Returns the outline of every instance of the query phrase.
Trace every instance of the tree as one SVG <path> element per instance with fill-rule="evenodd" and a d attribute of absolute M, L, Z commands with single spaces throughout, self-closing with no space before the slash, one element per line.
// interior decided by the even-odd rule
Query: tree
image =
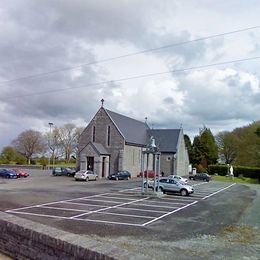
<path fill-rule="evenodd" d="M 193 156 L 192 145 L 191 141 L 188 135 L 185 134 L 184 137 L 185 146 L 186 146 L 190 162 L 191 161 L 192 161 Z"/>
<path fill-rule="evenodd" d="M 58 132 L 59 137 L 59 141 L 62 148 L 64 152 L 66 162 L 69 162 L 70 158 L 73 153 L 75 153 L 78 142 L 79 136 L 79 128 L 78 128 L 73 124 L 67 123 L 69 124 L 65 124 L 63 127 L 59 128 L 59 134 Z"/>
<path fill-rule="evenodd" d="M 28 163 L 29 165 L 33 155 L 43 152 L 46 148 L 46 143 L 45 145 L 44 139 L 41 133 L 37 131 L 31 130 L 27 130 L 23 132 L 12 142 L 12 143 L 18 152 L 22 154 L 22 155 L 26 157 Z"/>
<path fill-rule="evenodd" d="M 218 133 L 216 136 L 216 142 L 218 146 L 219 156 L 223 160 L 225 164 L 229 164 L 234 163 L 238 153 L 238 140 L 236 136 L 232 133 L 227 131 L 225 131 Z"/>
<path fill-rule="evenodd" d="M 214 137 L 211 132 L 211 130 L 205 127 L 201 130 L 200 129 L 200 134 L 194 138 L 192 150 L 193 150 L 193 163 L 198 165 L 201 164 L 203 168 L 207 168 L 209 164 L 215 164 L 218 158 L 218 150 Z"/>
<path fill-rule="evenodd" d="M 206 169 L 209 164 L 214 164 L 217 162 L 218 156 L 218 148 L 216 144 L 215 139 L 210 129 L 205 127 L 201 130 L 200 137 L 200 141 L 202 146 L 202 150 L 204 162 L 203 167 L 204 165 Z"/>
<path fill-rule="evenodd" d="M 48 146 L 51 152 L 51 157 L 54 165 L 54 163 L 55 158 L 57 158 L 62 155 L 61 148 L 60 138 L 59 133 L 59 128 L 55 127 L 52 131 L 47 134 L 47 140 Z"/>
<path fill-rule="evenodd" d="M 9 146 L 7 146 L 3 148 L 1 154 L 1 158 L 4 163 L 9 163 L 13 161 L 15 161 L 15 160 L 17 156 L 17 152 L 14 147 Z"/>

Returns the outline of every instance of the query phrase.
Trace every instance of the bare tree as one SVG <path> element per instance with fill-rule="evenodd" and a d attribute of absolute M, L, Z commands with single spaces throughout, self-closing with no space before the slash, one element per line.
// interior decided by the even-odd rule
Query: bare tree
<path fill-rule="evenodd" d="M 53 161 L 53 165 L 54 164 L 54 160 L 60 156 L 62 156 L 61 149 L 60 139 L 59 134 L 59 128 L 56 127 L 46 135 L 48 146 L 51 152 L 51 157 Z"/>
<path fill-rule="evenodd" d="M 28 162 L 28 164 L 30 164 L 32 156 L 38 153 L 39 153 L 43 152 L 46 148 L 46 143 L 45 145 L 44 139 L 41 133 L 37 131 L 33 130 L 27 130 L 23 132 L 16 138 L 16 139 L 12 141 L 12 143 L 18 152 L 25 156 Z"/>
<path fill-rule="evenodd" d="M 74 153 L 77 146 L 78 139 L 79 133 L 80 130 L 74 124 L 68 123 L 69 124 L 65 124 L 63 127 L 59 128 L 59 141 L 62 148 L 64 152 L 66 162 L 69 162 L 71 155 Z"/>

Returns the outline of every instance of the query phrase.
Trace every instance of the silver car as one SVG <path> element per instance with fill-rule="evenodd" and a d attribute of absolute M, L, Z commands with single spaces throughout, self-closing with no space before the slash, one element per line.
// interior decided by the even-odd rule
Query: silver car
<path fill-rule="evenodd" d="M 186 183 L 188 182 L 188 179 L 178 175 L 169 175 L 168 177 L 169 179 L 173 179 L 179 182 Z"/>
<path fill-rule="evenodd" d="M 87 181 L 91 180 L 95 180 L 95 182 L 98 178 L 98 175 L 92 171 L 88 170 L 81 170 L 77 172 L 76 172 L 74 177 L 76 181 L 81 180 Z"/>
<path fill-rule="evenodd" d="M 148 181 L 148 188 L 154 188 L 154 183 L 157 190 L 159 185 L 159 190 L 163 192 L 163 193 L 168 192 L 178 193 L 182 195 L 183 196 L 187 196 L 195 192 L 192 186 L 177 181 L 173 179 L 165 178 L 161 178 L 158 184 L 158 178 L 155 182 L 151 180 L 152 181 Z M 146 186 L 146 182 L 145 181 L 144 186 Z"/>

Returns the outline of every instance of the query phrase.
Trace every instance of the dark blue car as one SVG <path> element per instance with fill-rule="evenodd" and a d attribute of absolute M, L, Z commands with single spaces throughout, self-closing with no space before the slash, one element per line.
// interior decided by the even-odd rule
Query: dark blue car
<path fill-rule="evenodd" d="M 108 176 L 108 179 L 113 180 L 129 180 L 131 177 L 131 173 L 127 171 L 119 171 L 119 172 L 112 174 Z"/>
<path fill-rule="evenodd" d="M 17 178 L 17 176 L 16 172 L 12 171 L 14 170 L 4 169 L 0 169 L 0 177 L 9 178 Z"/>

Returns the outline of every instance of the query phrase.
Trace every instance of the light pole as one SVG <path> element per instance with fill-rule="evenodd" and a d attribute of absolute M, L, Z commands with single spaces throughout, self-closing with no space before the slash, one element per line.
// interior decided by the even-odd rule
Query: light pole
<path fill-rule="evenodd" d="M 52 152 L 51 145 L 52 131 L 52 129 L 53 123 L 50 122 L 48 123 L 50 128 L 49 139 L 49 147 Z M 52 153 L 51 153 L 49 157 L 49 170 L 50 168 L 50 164 Z"/>
<path fill-rule="evenodd" d="M 161 153 L 160 153 L 158 148 L 155 143 L 155 140 L 153 136 L 151 136 L 149 141 L 147 144 L 146 148 L 143 152 L 142 150 L 141 161 L 142 183 L 142 193 L 143 195 L 147 195 L 149 194 L 148 189 L 148 170 L 150 165 L 154 166 L 153 167 L 154 176 L 153 189 L 153 195 L 156 194 L 159 189 L 159 182 L 160 176 L 159 178 L 160 172 L 160 157 Z M 150 155 L 152 155 L 152 164 L 150 164 L 149 159 L 150 159 Z M 145 190 L 144 188 L 144 184 L 146 183 Z M 158 175 L 158 179 L 156 179 L 157 174 Z M 145 177 L 146 177 L 146 181 L 145 182 Z M 146 172 L 146 176 L 145 175 Z"/>

